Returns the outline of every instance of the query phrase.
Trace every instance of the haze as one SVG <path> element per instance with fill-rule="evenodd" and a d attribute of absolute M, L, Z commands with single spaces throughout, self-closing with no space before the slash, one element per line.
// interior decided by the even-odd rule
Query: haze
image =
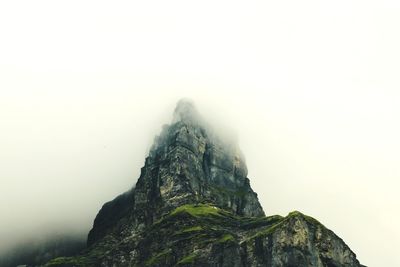
<path fill-rule="evenodd" d="M 357 255 L 361 263 L 370 266 L 400 266 L 397 254 L 400 240 L 399 222 L 400 130 L 399 122 L 400 108 L 400 72 L 399 1 L 342 1 L 262 1 L 258 2 L 214 1 L 168 1 L 135 3 L 122 1 L 110 3 L 99 1 L 2 1 L 0 10 L 0 251 L 5 251 L 22 240 L 67 232 L 86 234 L 102 204 L 127 190 L 135 184 L 148 149 L 164 123 L 169 123 L 176 102 L 184 96 L 193 99 L 202 115 L 218 124 L 236 131 L 247 162 L 252 187 L 257 192 L 266 213 L 286 215 L 289 211 L 299 210 L 318 219 L 343 239 Z"/>

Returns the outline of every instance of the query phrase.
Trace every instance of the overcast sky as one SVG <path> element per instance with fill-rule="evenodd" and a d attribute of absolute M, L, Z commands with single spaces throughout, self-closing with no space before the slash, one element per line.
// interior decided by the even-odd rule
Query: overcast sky
<path fill-rule="evenodd" d="M 291 210 L 299 210 L 316 218 L 345 240 L 363 264 L 370 266 L 400 266 L 398 251 L 400 239 L 399 221 L 400 189 L 400 81 L 400 1 L 341 1 L 185 1 L 144 1 L 140 4 L 127 1 L 2 1 L 0 7 L 0 252 L 24 238 L 41 236 L 49 232 L 75 231 L 88 232 L 101 205 L 134 185 L 149 147 L 163 124 L 169 122 L 175 104 L 182 96 L 195 100 L 200 112 L 210 119 L 236 130 L 247 161 L 251 183 L 268 215 L 277 214 L 285 215 Z"/>

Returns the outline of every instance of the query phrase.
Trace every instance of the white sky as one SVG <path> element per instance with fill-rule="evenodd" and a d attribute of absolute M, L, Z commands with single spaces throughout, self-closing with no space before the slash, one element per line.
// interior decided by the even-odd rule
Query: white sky
<path fill-rule="evenodd" d="M 236 130 L 247 161 L 251 182 L 267 214 L 284 214 L 296 209 L 315 217 L 338 234 L 357 254 L 360 261 L 369 266 L 400 266 L 398 247 L 400 240 L 399 222 L 400 132 L 400 48 L 400 2 L 396 1 L 339 1 L 144 1 L 140 4 L 130 1 L 1 1 L 0 6 L 0 149 L 0 251 L 20 239 L 60 229 L 87 231 L 101 205 L 132 186 L 137 178 L 149 146 L 163 123 L 169 122 L 174 105 L 180 97 L 193 98 L 202 113 Z"/>

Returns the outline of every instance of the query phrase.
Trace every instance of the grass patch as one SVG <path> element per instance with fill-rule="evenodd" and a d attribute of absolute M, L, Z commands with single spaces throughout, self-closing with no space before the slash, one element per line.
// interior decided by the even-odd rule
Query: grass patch
<path fill-rule="evenodd" d="M 241 228 L 246 230 L 247 229 L 254 229 L 254 228 L 266 226 L 275 224 L 275 223 L 280 221 L 284 218 L 282 216 L 278 215 L 272 215 L 274 216 L 262 217 L 245 217 L 239 218 L 241 224 Z"/>
<path fill-rule="evenodd" d="M 213 215 L 218 216 L 220 216 L 220 209 L 214 206 L 202 204 L 196 205 L 192 205 L 188 204 L 179 207 L 172 211 L 170 215 L 172 216 L 176 215 L 180 213 L 187 213 L 191 215 L 196 217 Z"/>
<path fill-rule="evenodd" d="M 226 234 L 222 236 L 218 241 L 218 243 L 224 243 L 232 241 L 234 241 L 234 237 L 230 234 Z"/>
<path fill-rule="evenodd" d="M 182 230 L 182 233 L 185 233 L 198 231 L 202 231 L 204 229 L 200 226 L 193 226 L 195 227 L 184 228 L 186 229 Z"/>
<path fill-rule="evenodd" d="M 266 236 L 271 234 L 282 224 L 284 220 L 281 221 L 269 227 L 262 230 L 263 231 L 258 232 L 249 238 L 250 239 L 251 239 L 261 236 Z"/>
<path fill-rule="evenodd" d="M 178 261 L 177 265 L 180 266 L 178 265 L 190 264 L 194 263 L 195 259 L 196 259 L 197 255 L 193 253 L 194 254 L 191 254 L 183 258 L 179 261 Z"/>
<path fill-rule="evenodd" d="M 286 217 L 276 216 L 272 216 L 275 218 L 272 218 L 274 223 L 268 227 L 267 227 L 253 235 L 248 238 L 251 239 L 261 236 L 264 236 L 269 235 L 276 231 L 284 222 L 286 222 L 292 218 L 296 217 L 300 217 L 304 219 L 306 222 L 316 226 L 321 226 L 325 228 L 319 221 L 298 211 L 294 211 L 289 213 Z"/>
<path fill-rule="evenodd" d="M 45 266 L 46 267 L 52 267 L 69 265 L 76 266 L 91 266 L 91 264 L 88 259 L 87 259 L 83 257 L 59 257 L 49 261 Z"/>
<path fill-rule="evenodd" d="M 159 263 L 164 259 L 171 253 L 171 249 L 167 249 L 153 256 L 145 262 L 146 267 L 147 266 L 151 266 L 155 264 Z"/>
<path fill-rule="evenodd" d="M 202 226 L 194 226 L 192 227 L 188 227 L 178 231 L 176 231 L 174 235 L 191 234 L 197 234 L 197 233 L 202 231 L 205 230 Z"/>
<path fill-rule="evenodd" d="M 294 212 L 290 212 L 286 218 L 295 217 L 295 216 L 299 216 L 303 218 L 309 223 L 315 225 L 319 225 L 323 226 L 320 222 L 312 217 L 306 215 L 298 211 L 292 211 Z"/>

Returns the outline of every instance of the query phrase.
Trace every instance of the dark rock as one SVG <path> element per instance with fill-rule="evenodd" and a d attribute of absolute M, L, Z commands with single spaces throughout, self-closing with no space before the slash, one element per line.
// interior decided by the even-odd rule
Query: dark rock
<path fill-rule="evenodd" d="M 328 267 L 339 266 L 357 267 L 361 266 L 353 253 L 340 238 L 317 221 L 298 212 L 290 213 L 287 217 L 275 216 L 266 217 L 247 176 L 247 169 L 243 155 L 234 141 L 219 137 L 199 115 L 191 101 L 181 100 L 176 107 L 171 125 L 164 126 L 160 135 L 156 138 L 143 167 L 135 188 L 105 204 L 97 215 L 88 237 L 88 248 L 79 255 L 71 258 L 60 258 L 49 262 L 47 266 L 236 266 L 324 266 Z"/>
<path fill-rule="evenodd" d="M 135 188 L 128 192 L 105 204 L 100 211 L 95 220 L 93 229 L 89 232 L 88 245 L 92 244 L 103 237 L 115 227 L 119 229 L 118 222 L 128 216 L 132 219 L 129 223 L 130 227 L 129 231 L 139 230 L 150 225 L 164 214 L 179 206 L 190 203 L 214 203 L 216 206 L 230 210 L 235 214 L 249 216 L 263 216 L 264 213 L 256 195 L 251 188 L 247 177 L 247 169 L 243 157 L 236 144 L 224 142 L 218 139 L 212 131 L 200 118 L 192 103 L 187 101 L 179 101 L 174 113 L 173 124 L 164 127 L 160 135 L 156 139 L 146 160 Z"/>

